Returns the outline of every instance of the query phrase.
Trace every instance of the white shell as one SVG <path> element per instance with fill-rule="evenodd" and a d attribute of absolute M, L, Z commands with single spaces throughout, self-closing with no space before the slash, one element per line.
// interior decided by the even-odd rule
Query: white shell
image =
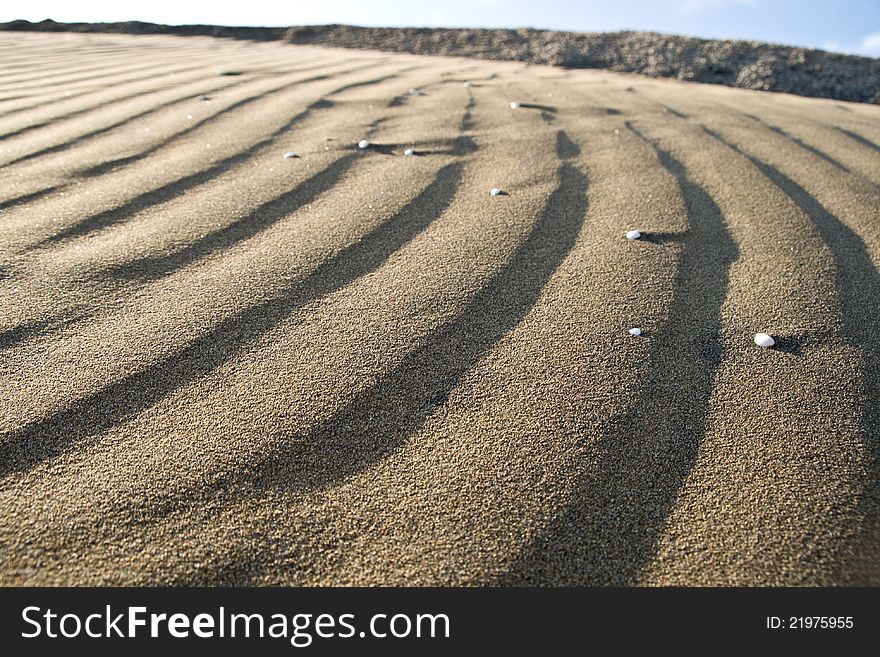
<path fill-rule="evenodd" d="M 295 152 L 291 151 L 283 153 L 283 158 L 285 159 L 299 158 L 299 154 Z"/>
<path fill-rule="evenodd" d="M 510 103 L 510 108 L 512 109 L 516 109 L 520 107 L 520 103 L 515 101 L 511 102 Z"/>
<path fill-rule="evenodd" d="M 642 332 L 640 328 L 634 327 L 635 328 L 630 328 L 628 331 L 629 334 L 633 336 L 639 336 L 643 333 Z"/>
<path fill-rule="evenodd" d="M 362 139 L 358 144 L 358 148 L 363 149 L 367 149 L 370 145 L 370 141 L 366 139 Z"/>
<path fill-rule="evenodd" d="M 470 82 L 472 81 L 465 81 L 464 83 L 463 81 L 463 86 L 466 87 L 470 87 L 472 83 Z"/>
<path fill-rule="evenodd" d="M 404 155 L 407 156 L 411 156 L 415 155 L 415 150 L 412 148 L 408 148 L 404 151 Z"/>
<path fill-rule="evenodd" d="M 410 96 L 418 96 L 422 95 L 422 93 L 419 89 L 415 88 L 410 88 L 408 92 Z"/>
<path fill-rule="evenodd" d="M 630 230 L 625 233 L 625 237 L 630 240 L 636 240 L 641 238 L 641 234 L 640 231 L 636 230 Z"/>
<path fill-rule="evenodd" d="M 495 187 L 497 188 L 492 188 L 489 193 L 493 196 L 497 196 L 501 193 L 502 189 Z"/>
<path fill-rule="evenodd" d="M 774 338 L 768 334 L 764 333 L 757 333 L 754 337 L 755 344 L 763 348 L 769 348 L 774 346 L 775 342 Z"/>

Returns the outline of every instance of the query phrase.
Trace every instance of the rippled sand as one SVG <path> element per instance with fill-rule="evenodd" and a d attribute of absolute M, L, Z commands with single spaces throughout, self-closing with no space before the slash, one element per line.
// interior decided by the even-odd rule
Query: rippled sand
<path fill-rule="evenodd" d="M 880 584 L 880 137 L 880 108 L 591 71 L 207 38 L 106 35 L 0 34 L 0 582 L 10 584 Z M 751 339 L 760 330 L 775 336 L 777 347 L 763 351 Z"/>

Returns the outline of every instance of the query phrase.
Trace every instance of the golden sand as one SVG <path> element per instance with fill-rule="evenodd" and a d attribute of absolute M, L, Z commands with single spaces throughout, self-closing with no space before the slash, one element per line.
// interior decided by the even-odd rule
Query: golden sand
<path fill-rule="evenodd" d="M 507 63 L 193 37 L 1 34 L 0 47 L 0 581 L 4 584 L 504 584 L 793 585 L 880 584 L 880 230 L 880 107 L 627 76 Z M 774 349 L 755 347 L 756 332 L 774 335 Z"/>

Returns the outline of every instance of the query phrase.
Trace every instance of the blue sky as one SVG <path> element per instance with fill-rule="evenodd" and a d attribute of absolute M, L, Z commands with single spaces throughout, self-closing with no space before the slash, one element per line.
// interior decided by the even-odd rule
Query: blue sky
<path fill-rule="evenodd" d="M 814 47 L 880 57 L 880 0 L 598 0 L 432 0 L 239 0 L 235 1 L 151 0 L 136 3 L 117 0 L 31 0 L 23 3 L 9 1 L 0 3 L 0 21 L 16 19 L 40 20 L 47 17 L 63 21 L 107 21 L 140 20 L 173 24 L 200 23 L 228 25 L 280 25 L 334 23 L 388 26 L 536 27 L 579 31 L 648 30 L 715 38 L 736 38 Z"/>

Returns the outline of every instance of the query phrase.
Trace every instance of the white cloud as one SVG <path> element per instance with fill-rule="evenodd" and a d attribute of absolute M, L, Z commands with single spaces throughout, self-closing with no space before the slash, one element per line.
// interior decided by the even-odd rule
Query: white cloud
<path fill-rule="evenodd" d="M 861 46 L 861 51 L 867 53 L 880 53 L 880 32 L 876 32 L 866 36 L 862 39 Z"/>
<path fill-rule="evenodd" d="M 730 6 L 752 6 L 756 5 L 756 0 L 688 0 L 681 6 L 681 10 L 687 12 L 695 12 L 712 9 L 718 9 Z"/>
<path fill-rule="evenodd" d="M 864 36 L 860 41 L 844 43 L 834 40 L 822 43 L 820 47 L 824 50 L 841 53 L 872 57 L 876 57 L 880 56 L 880 31 Z"/>

